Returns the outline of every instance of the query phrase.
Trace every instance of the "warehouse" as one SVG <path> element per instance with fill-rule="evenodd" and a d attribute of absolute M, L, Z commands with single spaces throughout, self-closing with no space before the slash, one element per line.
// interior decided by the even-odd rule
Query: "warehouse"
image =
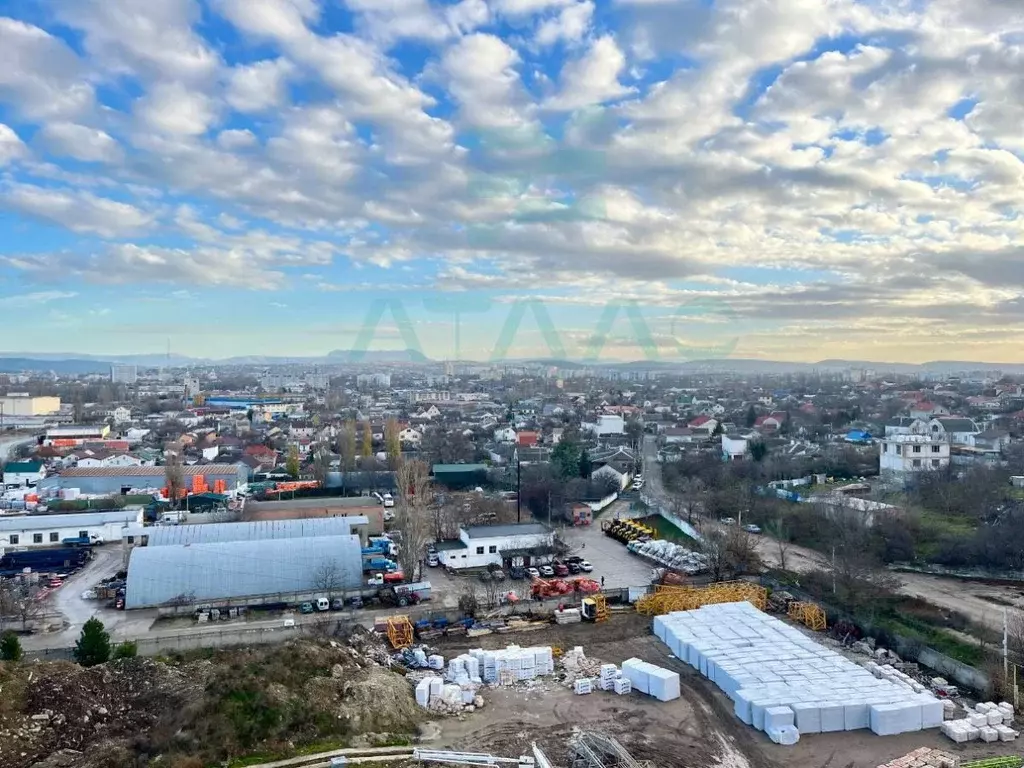
<path fill-rule="evenodd" d="M 454 490 L 469 488 L 482 485 L 487 482 L 487 466 L 483 464 L 436 464 L 431 468 L 435 484 Z"/>
<path fill-rule="evenodd" d="M 58 545 L 66 539 L 74 538 L 95 537 L 104 542 L 119 542 L 127 533 L 128 526 L 142 526 L 144 510 L 140 505 L 119 510 L 62 514 L 11 516 L 0 517 L 0 547 L 34 548 Z"/>
<path fill-rule="evenodd" d="M 349 536 L 367 527 L 367 518 L 358 516 L 324 518 L 243 522 L 210 523 L 193 525 L 156 526 L 146 529 L 143 543 L 150 546 L 180 545 L 302 538 L 314 538 L 328 536 Z"/>
<path fill-rule="evenodd" d="M 65 469 L 39 483 L 40 493 L 56 495 L 59 491 L 74 488 L 87 495 L 123 495 L 134 489 L 157 489 L 165 486 L 165 467 L 101 467 Z M 208 464 L 182 467 L 185 485 L 190 490 L 198 484 L 202 489 L 214 488 L 218 480 L 224 480 L 224 492 L 231 492 L 247 481 L 248 468 L 243 464 Z"/>
<path fill-rule="evenodd" d="M 53 427 L 47 430 L 44 439 L 43 445 L 59 448 L 75 447 L 87 441 L 105 440 L 110 431 L 110 427 L 106 425 L 93 426 L 71 425 L 58 427 Z"/>
<path fill-rule="evenodd" d="M 0 397 L 0 413 L 5 417 L 28 417 L 54 414 L 59 412 L 61 408 L 61 401 L 59 397 L 47 396 L 32 397 L 27 393 L 11 393 L 5 396 Z"/>
<path fill-rule="evenodd" d="M 435 546 L 439 553 L 442 565 L 455 569 L 483 568 L 492 565 L 504 567 L 517 566 L 534 566 L 551 562 L 555 550 L 554 533 L 544 525 L 537 523 L 521 523 L 500 525 L 460 527 L 459 539 L 438 542 Z"/>
<path fill-rule="evenodd" d="M 189 607 L 199 604 L 223 604 L 228 601 L 244 604 L 293 603 L 308 599 L 317 594 L 361 589 L 362 583 L 362 561 L 359 537 L 352 535 L 139 547 L 132 551 L 128 566 L 126 604 L 127 609 L 178 605 Z"/>
<path fill-rule="evenodd" d="M 312 498 L 289 499 L 270 501 L 248 501 L 244 506 L 243 517 L 246 521 L 258 521 L 346 517 L 354 516 L 364 518 L 368 521 L 367 535 L 380 535 L 384 530 L 384 510 L 380 502 L 371 497 L 310 497 Z"/>

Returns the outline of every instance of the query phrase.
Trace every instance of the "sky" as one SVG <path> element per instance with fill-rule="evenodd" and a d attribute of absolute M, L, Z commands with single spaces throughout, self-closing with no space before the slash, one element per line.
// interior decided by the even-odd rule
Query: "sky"
<path fill-rule="evenodd" d="M 801 361 L 836 358 L 913 362 L 950 359 L 1024 363 L 1024 251 L 1021 244 L 1024 183 L 1024 5 L 1015 0 L 198 0 L 8 0 L 0 3 L 0 307 L 6 352 L 151 353 L 165 350 L 196 357 L 322 354 L 334 349 L 414 347 L 437 359 L 549 356 L 618 360 L 735 357 Z"/>

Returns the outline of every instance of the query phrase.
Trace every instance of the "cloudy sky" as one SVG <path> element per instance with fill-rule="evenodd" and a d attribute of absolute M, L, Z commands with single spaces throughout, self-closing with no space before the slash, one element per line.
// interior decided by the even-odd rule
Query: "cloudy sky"
<path fill-rule="evenodd" d="M 7 351 L 155 352 L 167 347 L 187 355 L 312 354 L 361 345 L 380 350 L 416 344 L 436 358 L 556 353 L 625 359 L 733 356 L 803 361 L 837 357 L 915 362 L 938 359 L 1024 361 L 1024 226 L 1024 7 L 1019 0 L 170 0 L 8 0 L 0 5 L 0 292 Z"/>

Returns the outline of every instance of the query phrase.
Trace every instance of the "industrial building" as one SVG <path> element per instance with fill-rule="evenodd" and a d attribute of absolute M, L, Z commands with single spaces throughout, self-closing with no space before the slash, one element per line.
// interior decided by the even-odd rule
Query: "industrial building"
<path fill-rule="evenodd" d="M 360 539 L 355 535 L 186 544 L 138 547 L 131 551 L 127 574 L 126 605 L 127 609 L 182 605 L 187 608 L 201 604 L 244 604 L 293 603 L 321 593 L 361 589 L 362 583 L 362 560 Z"/>
<path fill-rule="evenodd" d="M 42 515 L 0 516 L 0 548 L 15 548 L 52 547 L 69 538 L 98 538 L 104 542 L 118 542 L 129 535 L 129 530 L 142 526 L 144 509 L 140 506 L 116 510 L 92 512 Z"/>
<path fill-rule="evenodd" d="M 137 383 L 138 379 L 138 367 L 134 365 L 122 364 L 115 364 L 111 366 L 110 378 L 112 383 L 121 383 L 129 385 L 133 385 Z"/>
<path fill-rule="evenodd" d="M 482 485 L 487 482 L 487 466 L 483 464 L 434 464 L 432 468 L 432 473 L 435 483 L 451 489 L 464 489 Z"/>
<path fill-rule="evenodd" d="M 42 462 L 36 460 L 20 462 L 8 462 L 3 468 L 3 487 L 33 487 L 45 477 L 45 469 Z"/>
<path fill-rule="evenodd" d="M 244 522 L 211 523 L 188 525 L 157 526 L 145 528 L 143 544 L 150 546 L 164 546 L 302 538 L 314 538 L 328 536 L 348 536 L 366 529 L 368 522 L 367 518 L 360 516 Z M 360 538 L 365 542 L 365 535 Z"/>
<path fill-rule="evenodd" d="M 457 570 L 463 569 L 482 568 L 493 565 L 502 567 L 519 566 L 532 566 L 549 563 L 555 553 L 554 533 L 540 522 L 483 526 L 460 527 L 459 539 L 439 542 L 435 545 L 440 555 L 441 564 Z"/>
<path fill-rule="evenodd" d="M 17 417 L 49 415 L 59 412 L 61 407 L 61 401 L 59 397 L 52 397 L 48 396 L 34 397 L 26 393 L 11 393 L 5 396 L 0 397 L 0 414 L 4 417 Z"/>
<path fill-rule="evenodd" d="M 67 425 L 69 426 L 52 427 L 46 431 L 43 445 L 60 448 L 75 447 L 85 442 L 105 439 L 110 432 L 110 427 L 106 425 L 91 426 L 77 425 Z"/>
<path fill-rule="evenodd" d="M 87 495 L 123 495 L 134 489 L 151 489 L 162 488 L 165 484 L 165 468 L 161 466 L 149 467 L 121 467 L 68 468 L 46 478 L 37 485 L 42 494 L 56 494 L 60 491 L 74 488 Z M 248 481 L 248 466 L 241 464 L 214 464 L 187 466 L 181 467 L 186 488 L 214 488 L 219 480 L 224 482 L 223 492 L 231 492 Z"/>
<path fill-rule="evenodd" d="M 325 518 L 347 518 L 364 519 L 366 523 L 366 535 L 378 535 L 384 531 L 383 506 L 372 497 L 314 497 L 299 499 L 289 499 L 274 501 L 248 501 L 245 505 L 242 518 L 247 521 L 280 521 Z"/>

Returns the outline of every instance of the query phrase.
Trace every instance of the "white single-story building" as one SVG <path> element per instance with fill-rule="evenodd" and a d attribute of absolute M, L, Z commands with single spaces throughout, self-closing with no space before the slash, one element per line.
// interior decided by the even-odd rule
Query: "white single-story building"
<path fill-rule="evenodd" d="M 621 415 L 609 414 L 599 414 L 595 423 L 585 423 L 581 425 L 584 431 L 589 431 L 599 436 L 625 434 L 625 420 Z"/>
<path fill-rule="evenodd" d="M 482 568 L 492 565 L 503 567 L 520 566 L 533 566 L 550 562 L 555 554 L 554 532 L 538 522 L 481 526 L 460 527 L 458 540 L 437 542 L 435 546 L 440 556 L 441 564 L 457 570 L 475 568 Z"/>
<path fill-rule="evenodd" d="M 143 525 L 144 509 L 139 506 L 116 510 L 78 513 L 0 517 L 0 549 L 18 548 L 49 547 L 61 544 L 65 539 L 82 538 L 98 539 L 107 543 L 121 541 L 130 527 L 136 529 Z"/>
<path fill-rule="evenodd" d="M 596 478 L 608 477 L 612 479 L 617 483 L 620 490 L 625 490 L 632 480 L 632 474 L 623 464 L 612 462 L 604 465 L 592 472 L 591 477 Z"/>
<path fill-rule="evenodd" d="M 41 461 L 25 461 L 23 462 L 11 462 L 5 465 L 3 472 L 3 485 L 9 487 L 17 487 L 34 486 L 45 477 L 45 467 Z"/>

